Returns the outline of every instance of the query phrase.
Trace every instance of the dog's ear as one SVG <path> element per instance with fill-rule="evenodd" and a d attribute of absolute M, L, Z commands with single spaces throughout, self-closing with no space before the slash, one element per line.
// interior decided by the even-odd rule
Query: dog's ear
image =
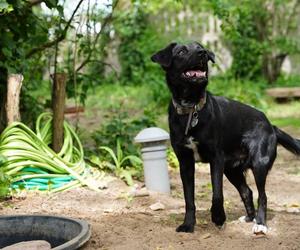
<path fill-rule="evenodd" d="M 215 63 L 215 54 L 209 50 L 205 50 L 207 51 L 208 59 L 209 60 L 213 61 L 211 62 L 214 63 Z"/>
<path fill-rule="evenodd" d="M 172 52 L 173 48 L 178 44 L 176 43 L 171 43 L 165 48 L 161 50 L 154 54 L 151 58 L 152 61 L 159 64 L 164 68 L 166 68 L 170 66 L 172 61 Z"/>

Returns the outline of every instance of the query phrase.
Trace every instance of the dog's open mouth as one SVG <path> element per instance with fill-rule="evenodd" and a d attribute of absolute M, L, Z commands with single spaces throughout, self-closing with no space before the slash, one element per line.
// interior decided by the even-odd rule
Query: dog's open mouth
<path fill-rule="evenodd" d="M 184 78 L 189 79 L 198 79 L 205 78 L 206 76 L 206 71 L 204 71 L 198 68 L 193 68 L 195 69 L 191 69 L 183 72 L 182 75 Z"/>

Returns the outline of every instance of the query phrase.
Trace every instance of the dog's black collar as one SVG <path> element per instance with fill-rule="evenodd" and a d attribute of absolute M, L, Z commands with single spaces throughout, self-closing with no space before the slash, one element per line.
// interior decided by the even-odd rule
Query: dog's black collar
<path fill-rule="evenodd" d="M 178 104 L 173 98 L 172 101 L 173 105 L 177 113 L 177 114 L 182 115 L 189 114 L 189 115 L 185 131 L 185 135 L 187 135 L 190 128 L 191 127 L 195 127 L 198 123 L 198 111 L 200 111 L 204 106 L 206 102 L 206 93 L 203 98 L 201 98 L 198 104 L 185 106 Z"/>
<path fill-rule="evenodd" d="M 172 100 L 173 105 L 177 113 L 177 114 L 181 115 L 190 114 L 192 112 L 196 111 L 200 111 L 204 106 L 206 102 L 206 93 L 203 98 L 201 98 L 198 104 L 187 105 L 185 106 L 181 105 L 178 103 L 173 99 Z"/>

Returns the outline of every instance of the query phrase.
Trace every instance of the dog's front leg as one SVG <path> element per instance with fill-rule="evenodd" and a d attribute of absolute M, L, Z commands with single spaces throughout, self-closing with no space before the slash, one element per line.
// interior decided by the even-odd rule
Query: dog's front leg
<path fill-rule="evenodd" d="M 193 232 L 196 221 L 195 214 L 196 209 L 194 201 L 195 177 L 194 179 L 195 169 L 195 163 L 193 153 L 193 151 L 184 147 L 174 148 L 176 154 L 180 164 L 180 173 L 183 186 L 185 202 L 185 207 L 186 211 L 184 221 L 184 223 L 177 227 L 176 232 Z"/>
<path fill-rule="evenodd" d="M 224 162 L 224 158 L 221 154 L 216 156 L 210 164 L 211 173 L 211 177 L 213 192 L 211 214 L 212 221 L 219 227 L 221 227 L 224 223 L 226 219 L 226 217 L 223 204 L 224 199 L 223 196 L 223 184 Z"/>

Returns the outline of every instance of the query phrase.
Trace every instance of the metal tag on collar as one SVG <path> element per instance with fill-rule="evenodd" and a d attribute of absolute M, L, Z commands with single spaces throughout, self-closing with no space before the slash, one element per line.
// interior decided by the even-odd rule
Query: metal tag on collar
<path fill-rule="evenodd" d="M 192 115 L 191 126 L 192 127 L 194 128 L 198 123 L 198 112 L 196 111 L 194 111 Z"/>

